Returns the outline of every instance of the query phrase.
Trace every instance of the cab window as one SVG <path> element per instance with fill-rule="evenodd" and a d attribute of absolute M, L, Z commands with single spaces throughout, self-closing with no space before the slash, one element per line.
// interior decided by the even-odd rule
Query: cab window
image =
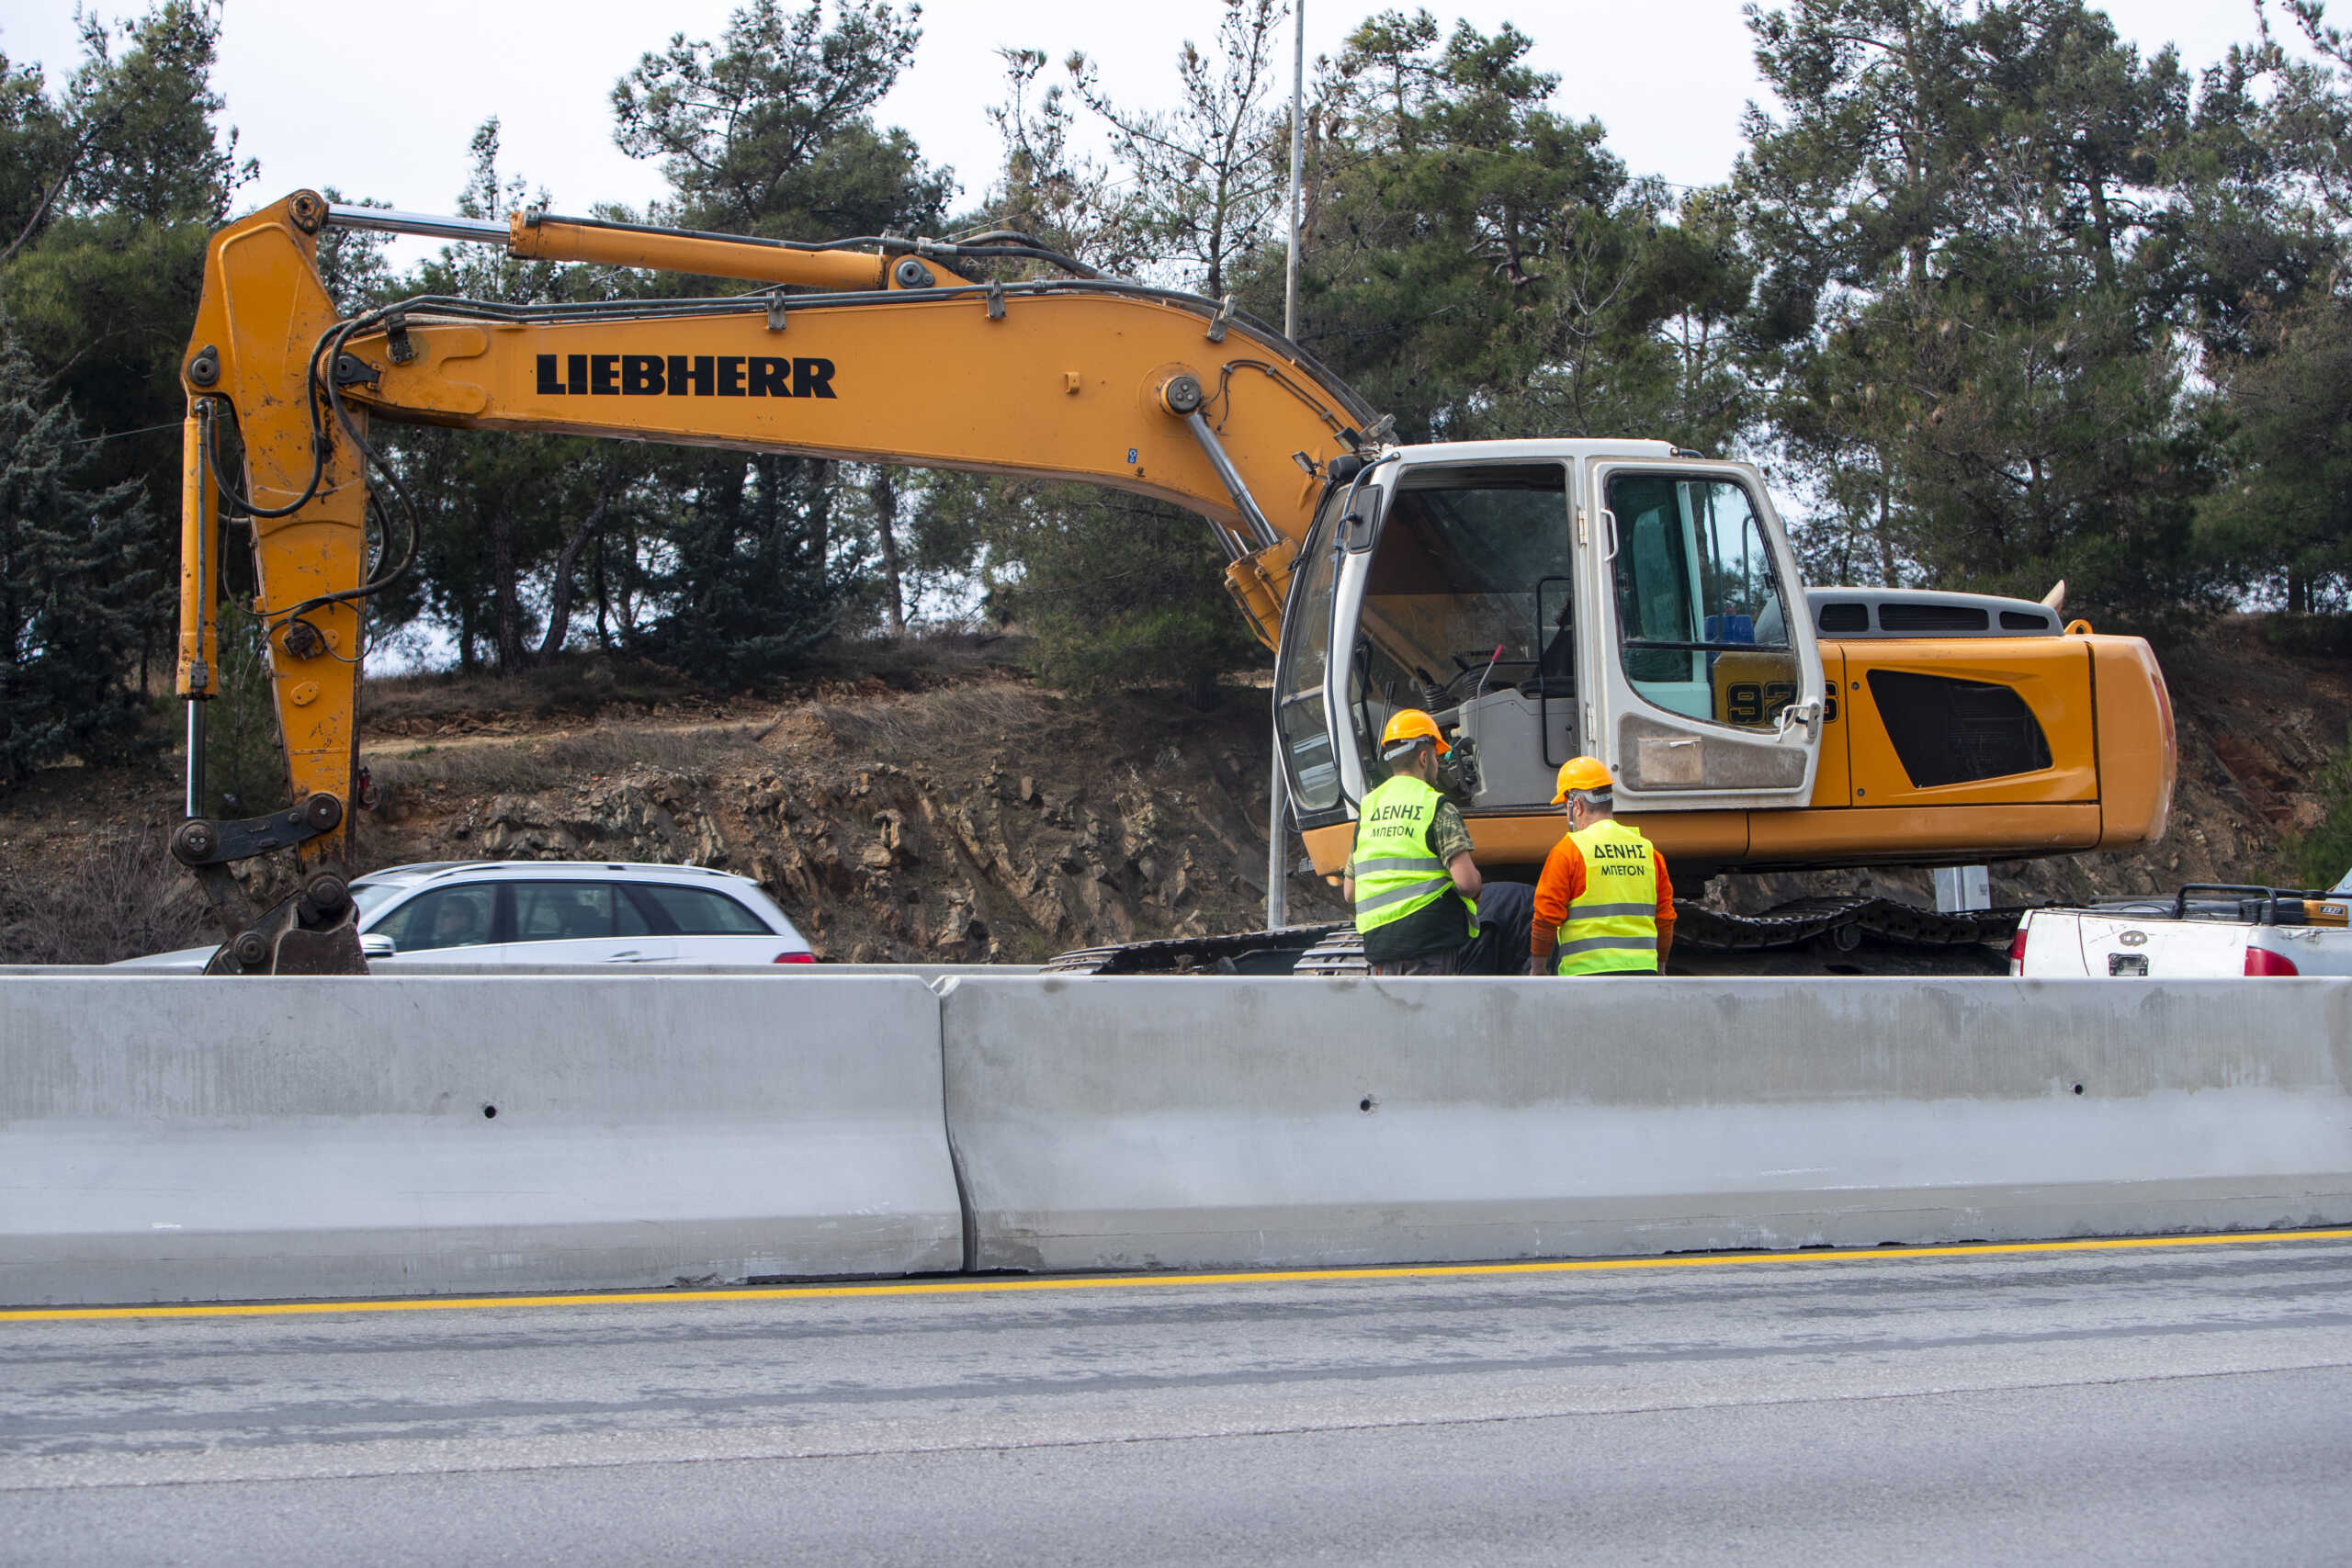
<path fill-rule="evenodd" d="M 1746 728 L 1770 729 L 1800 690 L 1800 671 L 1789 637 L 1781 583 L 1751 498 L 1744 486 L 1733 480 L 1634 473 L 1611 475 L 1606 485 L 1606 505 L 1614 521 L 1613 572 L 1621 660 L 1628 682 L 1649 704 L 1686 716 Z"/>
<path fill-rule="evenodd" d="M 1298 558 L 1292 603 L 1284 622 L 1275 694 L 1277 720 L 1295 806 L 1302 813 L 1329 810 L 1340 803 L 1340 782 L 1325 706 L 1325 693 L 1338 560 L 1329 540 L 1335 523 L 1329 514 L 1344 491 L 1335 490 Z M 1368 488 L 1360 493 L 1363 505 L 1372 503 Z"/>
<path fill-rule="evenodd" d="M 1405 694 L 1394 706 L 1420 706 L 1425 687 L 1446 687 L 1446 706 L 1475 693 L 1549 682 L 1554 695 L 1573 694 L 1574 646 L 1571 585 L 1572 546 L 1565 466 L 1548 462 L 1411 468 L 1402 479 L 1385 521 L 1364 595 L 1363 629 L 1388 657 L 1386 677 L 1375 660 L 1362 672 L 1378 695 L 1397 684 Z"/>

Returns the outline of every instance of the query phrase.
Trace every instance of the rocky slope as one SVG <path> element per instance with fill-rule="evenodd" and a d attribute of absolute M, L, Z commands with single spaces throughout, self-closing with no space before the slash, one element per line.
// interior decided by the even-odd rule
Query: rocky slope
<path fill-rule="evenodd" d="M 376 863 L 468 857 L 686 861 L 750 874 L 773 891 L 825 958 L 1027 962 L 1091 942 L 1250 928 L 1261 923 L 1265 871 L 1263 694 L 1238 694 L 1205 715 L 1148 692 L 1080 702 L 995 673 L 907 694 L 871 682 L 778 709 L 764 719 L 725 718 L 685 728 L 593 729 L 450 750 L 382 748 L 370 762 L 384 795 L 362 843 Z M 1343 918 L 1319 881 L 1291 878 L 1295 919 Z"/>

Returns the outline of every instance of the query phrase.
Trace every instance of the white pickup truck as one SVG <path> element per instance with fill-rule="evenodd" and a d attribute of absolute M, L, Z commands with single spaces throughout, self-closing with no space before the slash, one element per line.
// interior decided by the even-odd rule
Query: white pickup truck
<path fill-rule="evenodd" d="M 2040 908 L 2027 912 L 2011 944 L 2010 972 L 2026 977 L 2189 977 L 2352 976 L 2352 874 L 2336 889 L 2325 894 L 2257 886 L 2188 885 L 2173 897 L 2105 900 L 2088 907 Z"/>

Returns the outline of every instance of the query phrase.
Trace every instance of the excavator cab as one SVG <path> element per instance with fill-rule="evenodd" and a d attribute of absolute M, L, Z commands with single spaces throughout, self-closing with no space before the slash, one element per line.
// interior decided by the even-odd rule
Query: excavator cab
<path fill-rule="evenodd" d="M 1558 830 L 1551 802 L 1557 766 L 1577 753 L 1600 755 L 1620 777 L 1620 809 L 1634 812 L 1741 811 L 1804 804 L 1820 762 L 1826 680 L 1793 558 L 1758 474 L 1747 465 L 1698 460 L 1660 442 L 1479 442 L 1391 450 L 1326 497 L 1292 581 L 1277 681 L 1277 708 L 1300 828 L 1341 824 L 1363 792 L 1385 776 L 1374 744 L 1387 716 L 1403 707 L 1425 707 L 1466 757 L 1453 783 L 1475 833 L 1516 841 L 1536 861 Z"/>

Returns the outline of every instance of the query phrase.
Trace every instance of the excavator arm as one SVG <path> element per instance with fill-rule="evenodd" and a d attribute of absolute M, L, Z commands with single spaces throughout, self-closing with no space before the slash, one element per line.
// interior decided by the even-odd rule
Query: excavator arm
<path fill-rule="evenodd" d="M 344 895 L 356 771 L 356 702 L 369 576 L 371 504 L 383 525 L 380 574 L 397 567 L 408 522 L 394 472 L 368 434 L 373 420 L 674 443 L 1096 483 L 1178 503 L 1207 518 L 1228 554 L 1227 585 L 1259 637 L 1273 644 L 1288 575 L 1332 459 L 1364 446 L 1371 411 L 1295 346 L 1214 300 L 1083 275 L 1027 283 L 975 282 L 956 268 L 977 258 L 1047 255 L 1016 236 L 808 246 L 526 213 L 504 224 L 338 208 L 303 191 L 215 234 L 187 357 L 178 691 L 191 701 L 189 811 L 173 850 L 201 876 L 235 937 L 215 966 L 245 970 L 342 967 L 357 953 Z M 337 224 L 501 244 L 518 255 L 675 271 L 787 287 L 716 298 L 517 306 L 467 299 L 420 298 L 344 319 L 317 270 L 319 234 Z M 292 793 L 286 809 L 239 823 L 209 820 L 200 799 L 201 704 L 216 693 L 217 511 L 222 495 L 251 518 L 258 601 Z M 242 907 L 229 863 L 283 847 L 296 849 L 307 876 L 302 894 L 266 916 Z M 232 423 L 243 446 L 242 472 L 227 472 L 221 436 Z"/>

